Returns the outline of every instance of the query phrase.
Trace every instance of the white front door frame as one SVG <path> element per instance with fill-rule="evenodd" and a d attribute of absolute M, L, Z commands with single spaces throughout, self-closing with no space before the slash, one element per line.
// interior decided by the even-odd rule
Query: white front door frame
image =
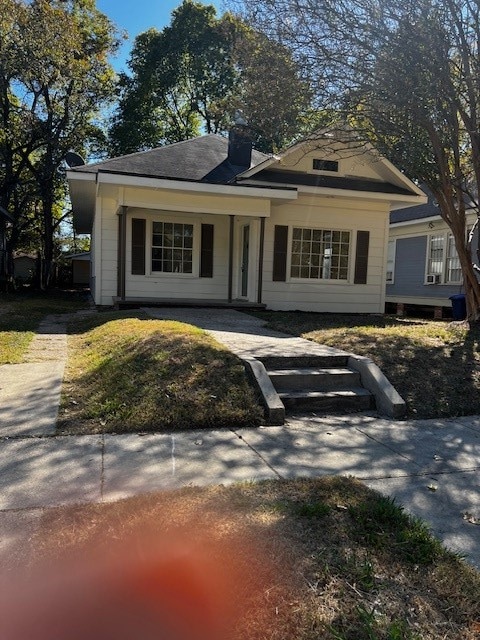
<path fill-rule="evenodd" d="M 234 256 L 233 293 L 235 299 L 244 301 L 255 302 L 256 298 L 258 271 L 258 257 L 260 225 L 259 218 L 255 219 L 243 217 L 235 218 L 234 233 L 235 237 L 234 246 Z M 244 239 L 245 229 L 248 229 L 248 251 L 245 251 L 244 244 Z M 246 271 L 243 267 L 244 258 L 247 258 Z"/>

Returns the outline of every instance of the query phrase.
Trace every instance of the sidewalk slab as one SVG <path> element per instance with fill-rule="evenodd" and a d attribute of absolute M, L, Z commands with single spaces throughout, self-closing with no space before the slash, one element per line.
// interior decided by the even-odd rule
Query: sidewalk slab
<path fill-rule="evenodd" d="M 281 477 L 287 478 L 303 476 L 337 475 L 354 476 L 358 478 L 379 478 L 400 476 L 416 473 L 417 468 L 410 460 L 397 454 L 382 444 L 374 441 L 360 431 L 350 423 L 338 424 L 320 418 L 292 422 L 282 427 L 267 427 L 256 430 L 243 430 L 239 433 L 248 445 L 254 449 Z"/>
<path fill-rule="evenodd" d="M 105 435 L 105 446 L 103 484 L 103 499 L 109 501 L 144 493 L 190 485 L 201 486 L 212 484 L 224 484 L 245 480 L 255 480 L 275 477 L 274 472 L 232 432 L 226 431 L 215 431 L 182 432 L 177 434 L 113 435 Z"/>
<path fill-rule="evenodd" d="M 471 469 L 480 469 L 480 432 L 454 420 L 421 420 L 396 423 L 387 420 L 379 419 L 359 427 L 362 432 L 376 441 L 381 443 L 397 453 L 406 457 L 417 465 L 419 472 L 433 474 L 455 472 Z"/>
<path fill-rule="evenodd" d="M 429 527 L 434 535 L 450 549 L 462 555 L 471 564 L 480 570 L 480 525 L 469 522 L 465 514 L 480 518 L 480 474 L 477 470 L 448 476 L 441 476 L 435 483 L 424 477 L 411 477 L 367 480 L 365 484 L 369 487 L 393 498 L 410 514 L 422 519 Z"/>
<path fill-rule="evenodd" d="M 47 438 L 4 439 L 0 440 L 0 476 L 2 480 L 0 488 L 0 510 L 36 508 L 95 501 L 101 500 L 100 484 L 102 467 L 102 436 L 69 437 Z"/>
<path fill-rule="evenodd" d="M 4 365 L 0 366 L 0 437 L 31 435 L 45 435 L 54 434 L 60 399 L 64 368 L 64 361 L 50 362 Z"/>

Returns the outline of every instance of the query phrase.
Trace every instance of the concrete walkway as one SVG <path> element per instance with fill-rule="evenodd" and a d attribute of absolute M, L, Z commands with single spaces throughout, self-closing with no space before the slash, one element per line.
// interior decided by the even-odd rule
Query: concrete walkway
<path fill-rule="evenodd" d="M 45 345 L 58 340 L 58 349 L 46 349 L 54 359 L 39 363 L 40 354 L 34 355 L 35 343 L 28 355 L 38 361 L 28 364 L 0 366 L 0 549 L 7 550 L 14 543 L 30 535 L 44 510 L 54 506 L 93 501 L 107 501 L 166 488 L 257 479 L 338 474 L 355 476 L 373 488 L 396 497 L 407 510 L 427 521 L 435 534 L 451 548 L 465 555 L 471 563 L 480 568 L 480 418 L 396 422 L 364 414 L 328 417 L 311 414 L 290 419 L 285 426 L 236 431 L 219 429 L 212 431 L 159 434 L 55 436 L 54 430 L 65 352 L 64 320 L 57 318 L 49 330 L 44 326 Z M 209 319 L 199 320 L 199 310 L 165 310 L 157 312 L 164 317 L 179 317 L 204 326 L 209 323 L 210 331 L 224 334 L 223 341 L 231 340 L 246 351 L 260 348 L 257 336 L 281 342 L 282 352 L 298 339 L 273 335 L 250 321 L 248 316 L 230 311 L 207 311 Z"/>
<path fill-rule="evenodd" d="M 315 343 L 307 340 L 271 330 L 265 327 L 265 322 L 259 318 L 233 310 L 223 309 L 183 308 L 151 308 L 143 309 L 154 318 L 177 320 L 195 325 L 204 329 L 217 340 L 241 357 L 289 357 L 307 355 L 348 355 L 344 351 Z"/>

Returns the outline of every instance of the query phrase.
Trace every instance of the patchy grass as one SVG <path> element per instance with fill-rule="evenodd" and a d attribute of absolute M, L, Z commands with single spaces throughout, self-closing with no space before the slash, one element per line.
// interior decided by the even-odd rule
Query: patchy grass
<path fill-rule="evenodd" d="M 155 578 L 148 574 L 158 602 L 163 601 L 173 586 L 167 568 L 177 576 L 176 589 L 187 595 L 189 582 L 207 558 L 210 563 L 208 571 L 201 571 L 194 598 L 177 600 L 176 633 L 164 637 L 266 640 L 294 639 L 301 640 L 475 640 L 480 630 L 479 600 L 480 575 L 430 537 L 424 524 L 407 516 L 399 506 L 353 479 L 325 477 L 306 480 L 270 481 L 204 488 L 189 488 L 112 503 L 55 509 L 44 513 L 38 533 L 31 539 L 30 558 L 43 558 L 47 567 L 74 554 L 82 564 L 83 580 L 87 562 L 94 563 L 96 579 L 111 568 L 106 558 L 128 566 L 130 570 L 116 573 L 121 582 L 115 586 L 128 594 L 132 563 L 142 573 L 144 565 L 157 567 Z M 198 623 L 196 608 L 201 600 L 205 612 L 212 596 L 216 622 L 227 610 L 227 628 L 217 635 L 187 627 Z M 121 626 L 137 613 L 138 602 L 129 600 L 124 609 L 117 607 L 108 624 Z M 117 596 L 96 587 L 98 611 L 108 611 L 110 596 L 115 604 Z M 160 637 L 162 633 L 141 636 L 147 615 L 135 617 L 137 637 Z M 88 602 L 78 601 L 79 613 L 89 619 Z M 75 578 L 71 578 L 67 586 L 75 597 Z M 164 624 L 166 614 L 162 609 L 157 624 Z M 88 582 L 81 585 L 82 593 L 90 591 Z M 44 577 L 41 573 L 38 590 L 43 589 Z M 148 615 L 148 606 L 140 609 Z"/>
<path fill-rule="evenodd" d="M 21 362 L 40 322 L 47 315 L 73 312 L 87 306 L 83 295 L 74 293 L 53 291 L 42 293 L 29 293 L 1 294 L 0 299 L 0 364 L 9 364 Z"/>
<path fill-rule="evenodd" d="M 379 366 L 407 403 L 409 417 L 427 418 L 457 416 L 480 413 L 480 327 L 467 328 L 465 324 L 388 316 L 362 315 L 322 314 L 298 312 L 255 312 L 256 316 L 266 320 L 270 328 L 295 335 L 370 358 Z"/>
<path fill-rule="evenodd" d="M 262 411 L 254 390 L 248 383 L 242 362 L 198 328 L 183 323 L 148 319 L 147 314 L 111 313 L 98 314 L 82 322 L 76 322 L 69 340 L 69 356 L 64 385 L 64 394 L 58 430 L 66 433 L 152 431 L 252 426 L 260 423 Z"/>

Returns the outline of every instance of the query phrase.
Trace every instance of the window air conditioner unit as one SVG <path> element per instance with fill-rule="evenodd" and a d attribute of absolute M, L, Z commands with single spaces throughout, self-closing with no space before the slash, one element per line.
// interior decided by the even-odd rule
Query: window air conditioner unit
<path fill-rule="evenodd" d="M 440 274 L 427 274 L 426 279 L 426 283 L 427 285 L 438 284 L 441 282 L 441 278 Z"/>

